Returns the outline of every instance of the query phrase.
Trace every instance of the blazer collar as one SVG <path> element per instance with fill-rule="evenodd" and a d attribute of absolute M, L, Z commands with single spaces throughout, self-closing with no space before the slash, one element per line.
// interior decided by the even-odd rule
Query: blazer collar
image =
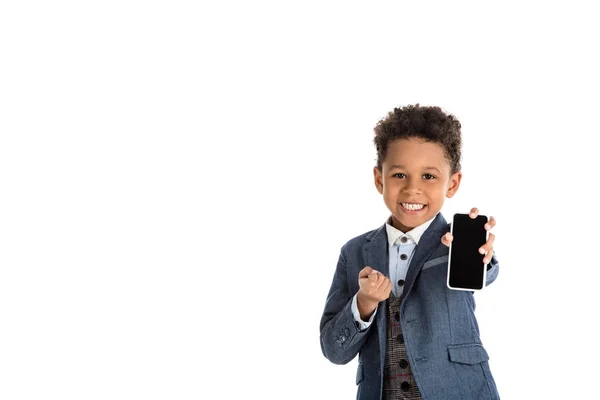
<path fill-rule="evenodd" d="M 421 237 L 417 246 L 409 268 L 408 274 L 410 277 L 411 269 L 415 272 L 421 268 L 429 253 L 436 248 L 441 242 L 441 238 L 444 233 L 448 232 L 448 225 L 441 213 L 438 213 Z M 363 254 L 366 265 L 389 276 L 389 263 L 387 257 L 388 249 L 386 225 L 384 224 L 366 236 L 366 243 L 363 248 Z M 404 293 L 407 293 L 405 289 Z"/>

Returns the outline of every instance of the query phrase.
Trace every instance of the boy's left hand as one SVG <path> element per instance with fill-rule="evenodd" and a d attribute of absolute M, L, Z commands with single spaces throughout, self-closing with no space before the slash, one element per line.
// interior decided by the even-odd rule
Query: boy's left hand
<path fill-rule="evenodd" d="M 489 232 L 488 240 L 479 250 L 480 254 L 485 255 L 483 261 L 486 265 L 490 262 L 493 254 L 493 244 L 495 239 L 495 235 L 493 233 Z M 449 232 L 443 235 L 441 240 L 444 245 L 449 246 L 453 239 L 453 235 Z M 497 224 L 494 217 L 490 216 L 488 221 L 485 225 L 485 229 L 489 231 Z M 472 208 L 469 214 L 470 217 L 474 219 L 478 216 L 479 210 L 476 208 Z"/>

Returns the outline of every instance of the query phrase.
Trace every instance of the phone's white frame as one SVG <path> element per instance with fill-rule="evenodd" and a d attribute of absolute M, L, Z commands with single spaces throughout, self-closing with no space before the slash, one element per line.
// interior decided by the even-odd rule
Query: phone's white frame
<path fill-rule="evenodd" d="M 466 288 L 452 287 L 449 282 L 450 276 L 451 255 L 452 251 L 452 243 L 450 243 L 448 256 L 447 271 L 447 287 L 452 290 L 472 291 L 471 292 L 483 290 L 486 286 L 487 271 L 489 263 L 485 263 L 483 266 L 484 270 L 483 277 L 482 288 L 480 289 Z M 453 236 L 454 219 L 456 215 L 465 215 L 470 218 L 469 214 L 459 213 L 455 213 L 453 216 L 450 231 Z M 477 216 L 484 216 L 489 223 L 489 216 L 480 214 Z M 489 232 L 490 231 L 486 230 L 486 243 L 489 237 Z M 484 255 L 481 256 L 484 257 Z"/>

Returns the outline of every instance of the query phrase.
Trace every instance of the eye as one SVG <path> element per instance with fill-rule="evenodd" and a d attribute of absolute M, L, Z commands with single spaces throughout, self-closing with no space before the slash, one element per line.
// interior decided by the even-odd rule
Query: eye
<path fill-rule="evenodd" d="M 437 178 L 434 175 L 427 173 L 423 175 L 423 178 L 427 180 L 431 180 Z"/>
<path fill-rule="evenodd" d="M 391 176 L 395 177 L 400 178 L 405 178 L 406 176 L 405 174 L 401 173 L 396 173 Z"/>

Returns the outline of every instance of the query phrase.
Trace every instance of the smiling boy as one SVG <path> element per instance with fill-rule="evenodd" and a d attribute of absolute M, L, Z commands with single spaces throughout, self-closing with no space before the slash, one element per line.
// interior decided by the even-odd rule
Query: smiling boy
<path fill-rule="evenodd" d="M 322 353 L 333 363 L 346 364 L 359 354 L 356 382 L 358 386 L 357 399 L 374 400 L 418 399 L 469 400 L 500 399 L 488 363 L 488 355 L 482 344 L 474 313 L 475 305 L 472 292 L 450 290 L 446 285 L 448 247 L 452 240 L 449 227 L 440 212 L 446 198 L 452 198 L 459 188 L 462 176 L 460 163 L 462 143 L 459 120 L 438 108 L 417 105 L 395 109 L 375 127 L 374 141 L 377 151 L 377 164 L 374 168 L 374 183 L 391 215 L 383 226 L 352 239 L 343 245 L 320 324 Z M 480 250 L 484 264 L 489 262 L 486 285 L 496 280 L 499 267 L 493 252 L 494 235 L 490 233 L 488 241 Z M 486 226 L 489 231 L 496 223 L 492 216 Z M 470 214 L 474 218 L 479 211 L 472 209 Z"/>

